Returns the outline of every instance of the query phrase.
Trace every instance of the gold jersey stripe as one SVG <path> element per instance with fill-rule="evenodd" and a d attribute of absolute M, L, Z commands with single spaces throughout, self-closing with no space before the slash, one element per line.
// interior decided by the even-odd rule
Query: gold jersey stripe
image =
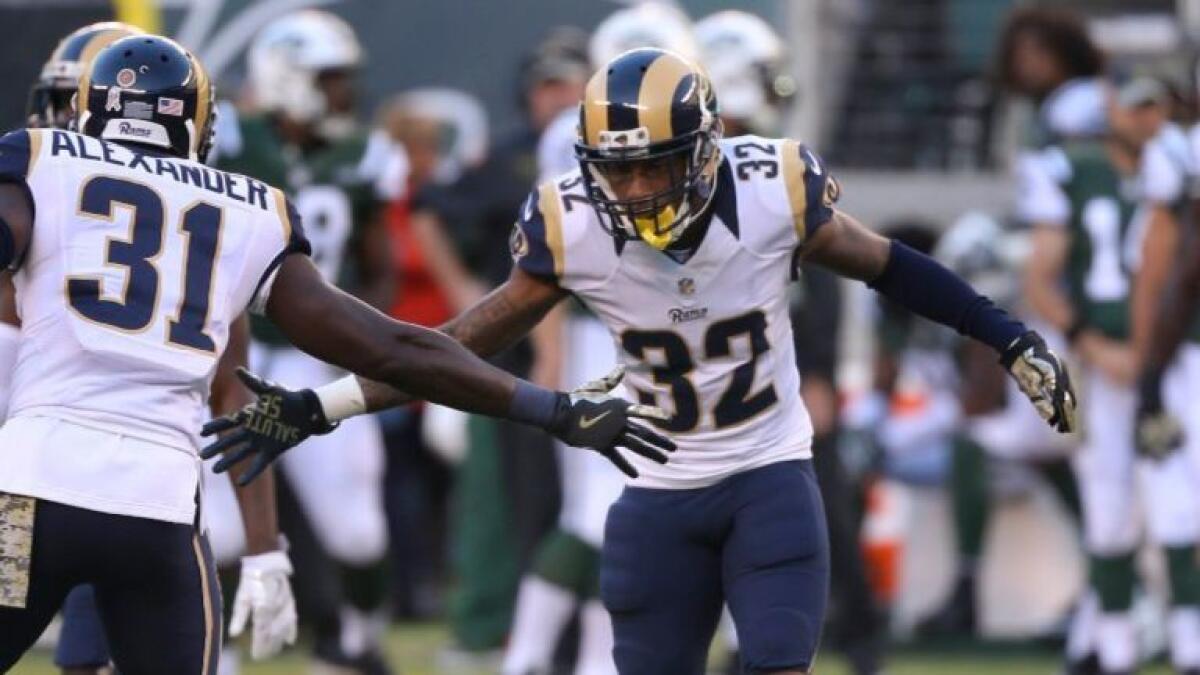
<path fill-rule="evenodd" d="M 659 142 L 673 138 L 673 133 L 671 119 L 674 106 L 674 94 L 681 80 L 692 72 L 689 66 L 682 60 L 666 55 L 660 55 L 648 67 L 643 77 L 639 90 L 638 104 L 640 125 L 648 129 L 651 142 Z"/>
<path fill-rule="evenodd" d="M 807 164 L 802 160 L 800 153 L 800 143 L 790 139 L 784 141 L 781 148 L 782 158 L 782 168 L 785 185 L 794 222 L 794 226 L 799 242 L 804 242 L 806 237 L 805 211 L 807 206 L 806 183 Z"/>
<path fill-rule="evenodd" d="M 40 155 L 42 139 L 40 130 L 30 128 L 27 132 L 29 136 L 30 144 L 30 154 L 26 174 L 27 177 L 33 173 L 37 161 Z"/>
<path fill-rule="evenodd" d="M 290 216 L 285 195 L 280 189 L 273 187 L 271 189 L 275 198 L 277 212 L 279 216 L 283 231 L 285 246 L 289 244 L 291 240 L 293 225 L 290 221 Z"/>
<path fill-rule="evenodd" d="M 608 129 L 608 114 L 607 69 L 600 69 L 590 80 L 585 91 L 583 107 L 583 123 L 585 128 L 580 131 L 588 145 L 595 147 L 599 145 L 600 132 Z"/>
<path fill-rule="evenodd" d="M 212 607 L 209 586 L 208 571 L 198 535 L 193 535 L 192 544 L 199 571 L 201 584 L 203 618 L 205 630 L 201 673 L 206 675 L 215 671 L 212 667 L 211 659 L 213 651 L 212 639 L 215 631 L 213 626 L 214 616 L 214 608 Z"/>
<path fill-rule="evenodd" d="M 562 277 L 565 262 L 564 255 L 562 227 L 562 210 L 556 187 L 553 182 L 547 182 L 539 187 L 539 196 L 538 207 L 544 219 L 546 241 L 553 258 L 555 277 Z"/>

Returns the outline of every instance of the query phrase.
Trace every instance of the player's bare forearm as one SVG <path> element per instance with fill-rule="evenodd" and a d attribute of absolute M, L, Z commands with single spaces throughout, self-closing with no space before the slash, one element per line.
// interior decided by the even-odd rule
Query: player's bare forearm
<path fill-rule="evenodd" d="M 1171 274 L 1176 268 L 1180 238 L 1179 224 L 1174 214 L 1166 206 L 1156 205 L 1151 208 L 1143 241 L 1139 268 L 1135 276 L 1131 301 L 1132 340 L 1135 351 L 1142 362 L 1149 361 L 1153 336 L 1160 332 L 1158 323 L 1164 297 L 1168 297 L 1168 287 Z M 1156 348 L 1160 353 L 1157 358 L 1161 359 L 1163 351 L 1169 346 L 1164 339 Z M 1172 316 L 1166 316 L 1165 321 L 1172 321 Z"/>
<path fill-rule="evenodd" d="M 12 326 L 20 326 L 19 318 L 16 312 L 15 301 L 15 289 L 11 278 L 11 274 L 0 270 L 0 323 L 4 323 Z"/>
<path fill-rule="evenodd" d="M 233 468 L 231 474 L 246 536 L 247 555 L 254 555 L 278 549 L 278 523 L 273 472 L 269 469 L 257 480 L 245 486 L 239 486 L 236 481 L 248 467 L 244 465 Z M 249 336 L 249 323 L 244 314 L 232 324 L 228 344 L 219 361 L 210 399 L 210 407 L 214 417 L 230 414 L 254 402 L 254 397 L 238 380 L 234 373 L 238 367 L 245 367 L 247 363 Z"/>
<path fill-rule="evenodd" d="M 438 329 L 453 338 L 476 355 L 487 358 L 505 350 L 530 333 L 553 307 L 564 297 L 565 293 L 556 285 L 527 274 L 515 267 L 509 280 L 480 300 L 474 305 Z M 411 392 L 400 391 L 386 383 L 375 381 L 359 376 L 368 412 L 376 411 L 410 402 L 415 399 Z"/>
<path fill-rule="evenodd" d="M 1031 309 L 1061 332 L 1068 332 L 1075 319 L 1075 315 L 1069 300 L 1062 291 L 1061 278 L 1068 254 L 1070 243 L 1069 235 L 1064 228 L 1050 225 L 1043 225 L 1034 227 L 1032 239 L 1031 253 L 1023 274 L 1023 289 Z"/>
<path fill-rule="evenodd" d="M 267 309 L 268 316 L 280 327 L 295 346 L 317 358 L 341 367 L 363 377 L 386 383 L 416 397 L 471 412 L 497 416 L 506 416 L 516 385 L 515 377 L 483 361 L 446 334 L 414 325 L 395 321 L 326 283 L 306 256 L 292 255 L 285 259 L 278 274 Z"/>
<path fill-rule="evenodd" d="M 1174 279 L 1168 278 L 1165 284 L 1165 291 L 1151 304 L 1148 297 L 1144 300 L 1158 312 L 1147 311 L 1148 316 L 1144 318 L 1150 326 L 1146 340 L 1144 363 L 1146 368 L 1160 372 L 1169 364 L 1195 318 L 1195 313 L 1200 303 L 1200 245 L 1190 242 L 1179 258 L 1179 270 Z M 1191 206 L 1200 212 L 1200 202 Z"/>
<path fill-rule="evenodd" d="M 851 216 L 836 209 L 831 219 L 806 242 L 802 251 L 802 260 L 816 263 L 846 277 L 862 281 L 870 281 L 881 275 L 888 261 L 890 246 L 889 240 L 872 231 Z"/>

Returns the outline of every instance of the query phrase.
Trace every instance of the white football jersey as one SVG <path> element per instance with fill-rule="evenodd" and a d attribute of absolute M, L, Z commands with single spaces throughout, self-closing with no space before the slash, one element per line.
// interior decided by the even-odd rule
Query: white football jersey
<path fill-rule="evenodd" d="M 640 241 L 618 242 L 605 231 L 586 195 L 583 178 L 577 169 L 540 186 L 525 203 L 511 242 L 516 263 L 527 273 L 552 280 L 584 302 L 605 324 L 615 340 L 619 357 L 627 367 L 625 386 L 634 397 L 670 410 L 673 418 L 659 425 L 679 446 L 666 466 L 629 454 L 640 474 L 634 485 L 677 489 L 707 486 L 735 473 L 779 461 L 811 457 L 812 426 L 802 401 L 788 306 L 788 286 L 795 278 L 798 247 L 830 217 L 839 189 L 814 153 L 795 141 L 745 136 L 721 140 L 722 158 L 710 215 L 690 226 L 707 228 L 695 253 L 682 263 Z"/>
<path fill-rule="evenodd" d="M 281 192 L 265 183 L 177 158 L 59 130 L 21 130 L 0 138 L 0 176 L 27 184 L 36 211 L 32 241 L 14 276 L 23 334 L 14 375 L 9 422 L 0 432 L 0 489 L 111 512 L 190 523 L 198 477 L 197 433 L 204 419 L 211 381 L 234 320 L 251 306 L 264 307 L 275 269 L 289 251 L 308 251 L 296 214 Z M 32 437 L 28 420 L 48 418 L 139 441 L 158 450 L 127 457 L 118 445 L 48 447 Z"/>

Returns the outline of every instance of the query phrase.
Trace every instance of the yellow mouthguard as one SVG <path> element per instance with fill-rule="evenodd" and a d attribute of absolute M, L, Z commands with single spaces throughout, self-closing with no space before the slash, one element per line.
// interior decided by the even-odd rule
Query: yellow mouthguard
<path fill-rule="evenodd" d="M 673 223 L 676 217 L 676 209 L 672 206 L 665 206 L 653 216 L 634 217 L 634 223 L 638 234 L 645 242 L 658 250 L 663 250 L 672 242 L 673 238 L 670 231 L 658 233 L 659 226 L 666 227 Z"/>

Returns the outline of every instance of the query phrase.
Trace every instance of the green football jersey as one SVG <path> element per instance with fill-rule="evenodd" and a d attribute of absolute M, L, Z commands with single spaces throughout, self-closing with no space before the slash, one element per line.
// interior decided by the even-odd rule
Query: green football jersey
<path fill-rule="evenodd" d="M 302 220 L 304 229 L 312 245 L 312 259 L 327 280 L 349 290 L 359 283 L 354 254 L 365 229 L 392 194 L 386 179 L 398 151 L 385 137 L 358 130 L 344 138 L 304 150 L 284 142 L 270 119 L 262 115 L 235 116 L 236 120 L 222 119 L 217 138 L 216 166 L 220 169 L 244 174 L 281 188 L 289 197 Z M 268 343 L 283 344 L 287 341 L 270 322 L 255 317 L 251 324 L 254 338 Z"/>
<path fill-rule="evenodd" d="M 1130 296 L 1132 285 L 1131 261 L 1135 260 L 1140 242 L 1133 237 L 1135 221 L 1143 215 L 1138 207 L 1135 176 L 1122 176 L 1113 164 L 1103 141 L 1085 140 L 1059 145 L 1068 170 L 1059 184 L 1069 203 L 1069 229 L 1071 236 L 1066 282 L 1074 305 L 1089 326 L 1114 339 L 1128 339 L 1130 331 Z"/>

